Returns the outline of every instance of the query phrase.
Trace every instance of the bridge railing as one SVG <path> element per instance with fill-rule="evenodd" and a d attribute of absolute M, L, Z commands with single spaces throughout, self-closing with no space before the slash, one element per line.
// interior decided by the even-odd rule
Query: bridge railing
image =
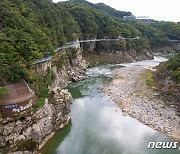
<path fill-rule="evenodd" d="M 135 40 L 140 39 L 140 37 L 130 38 L 125 38 L 120 36 L 119 38 L 113 39 L 99 39 L 83 40 L 71 42 L 69 42 L 64 46 L 60 47 L 54 50 L 54 52 L 57 52 L 64 49 L 69 48 L 75 48 L 80 47 L 80 43 L 95 42 L 111 41 L 126 40 Z M 52 56 L 49 56 L 41 59 L 39 59 L 32 64 L 35 64 L 41 63 L 43 62 L 50 61 L 52 58 Z"/>

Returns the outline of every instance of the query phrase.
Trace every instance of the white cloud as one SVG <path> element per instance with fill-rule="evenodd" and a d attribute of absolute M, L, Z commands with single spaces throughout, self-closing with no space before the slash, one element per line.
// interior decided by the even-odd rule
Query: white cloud
<path fill-rule="evenodd" d="M 90 2 L 94 3 L 98 3 L 102 2 L 118 10 L 124 11 L 128 11 L 132 12 L 135 16 L 148 16 L 153 19 L 158 20 L 172 21 L 179 22 L 180 20 L 180 10 L 179 8 L 180 4 L 180 0 L 110 0 L 87 0 Z M 64 0 L 53 0 L 55 2 L 62 1 Z"/>

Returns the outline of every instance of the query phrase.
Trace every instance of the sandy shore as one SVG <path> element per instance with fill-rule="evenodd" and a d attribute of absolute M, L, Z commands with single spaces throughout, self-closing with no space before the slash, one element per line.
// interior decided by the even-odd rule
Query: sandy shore
<path fill-rule="evenodd" d="M 157 98 L 156 92 L 146 85 L 146 78 L 148 74 L 149 70 L 146 69 L 142 66 L 130 66 L 132 67 L 128 67 L 118 68 L 114 70 L 114 79 L 109 84 L 104 87 L 103 91 L 113 98 L 113 100 L 119 105 L 123 112 L 133 117 L 138 120 L 144 124 L 149 126 L 156 130 L 157 130 L 169 136 L 174 138 L 175 140 L 180 141 L 180 119 L 176 114 L 176 113 L 173 109 L 166 107 L 160 98 Z"/>

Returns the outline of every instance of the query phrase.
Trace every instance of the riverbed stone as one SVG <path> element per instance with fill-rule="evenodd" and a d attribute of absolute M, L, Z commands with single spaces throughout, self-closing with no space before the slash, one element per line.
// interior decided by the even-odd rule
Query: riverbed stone
<path fill-rule="evenodd" d="M 119 105 L 123 112 L 125 112 L 131 116 L 137 119 L 141 122 L 163 133 L 173 137 L 178 140 L 179 140 L 178 134 L 176 132 L 176 138 L 173 134 L 173 130 L 180 130 L 179 124 L 180 120 L 177 116 L 175 111 L 171 108 L 166 108 L 162 105 L 163 101 L 158 97 L 155 96 L 156 92 L 155 92 L 146 85 L 146 79 L 141 75 L 147 74 L 147 70 L 142 66 L 133 66 L 133 65 L 128 67 L 118 68 L 114 70 L 114 76 L 123 76 L 123 80 L 118 78 L 114 78 L 109 84 L 105 86 L 103 91 L 107 94 L 111 96 L 115 102 Z M 135 70 L 137 71 L 132 71 Z"/>

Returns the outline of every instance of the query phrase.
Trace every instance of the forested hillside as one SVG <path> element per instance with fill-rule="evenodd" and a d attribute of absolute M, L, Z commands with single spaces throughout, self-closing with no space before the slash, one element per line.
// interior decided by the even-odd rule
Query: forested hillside
<path fill-rule="evenodd" d="M 71 0 L 67 2 L 62 2 L 55 4 L 50 0 L 1 0 L 0 3 L 0 75 L 1 84 L 4 84 L 8 81 L 15 81 L 23 78 L 28 79 L 30 75 L 28 71 L 32 64 L 35 60 L 46 56 L 50 54 L 52 55 L 54 49 L 67 43 L 67 42 L 84 39 L 103 38 L 116 38 L 120 36 L 125 37 L 140 37 L 139 41 L 122 42 L 121 46 L 122 50 L 127 50 L 127 46 L 130 48 L 134 48 L 139 51 L 154 46 L 159 46 L 168 45 L 170 39 L 180 39 L 180 23 L 173 23 L 157 22 L 152 25 L 144 25 L 135 21 L 131 22 L 122 20 L 124 15 L 131 15 L 131 12 L 126 12 L 118 11 L 108 6 L 101 3 L 99 4 L 94 4 L 81 0 Z"/>

